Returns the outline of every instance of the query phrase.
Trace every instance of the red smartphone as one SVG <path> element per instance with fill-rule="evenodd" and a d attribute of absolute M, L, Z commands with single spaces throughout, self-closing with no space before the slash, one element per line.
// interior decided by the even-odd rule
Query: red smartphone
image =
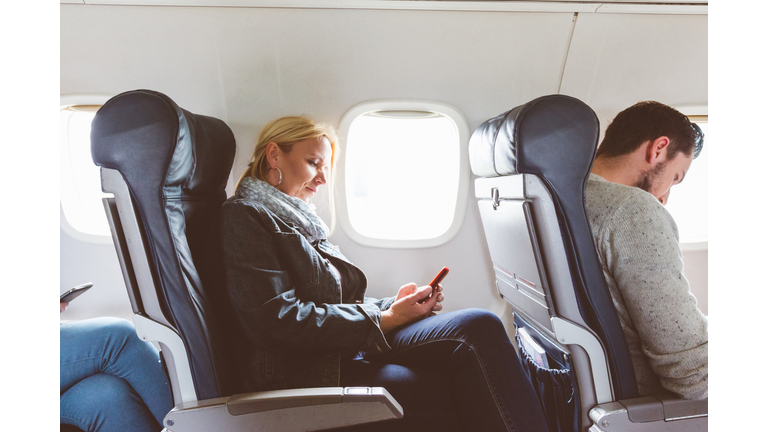
<path fill-rule="evenodd" d="M 443 280 L 449 271 L 448 267 L 443 267 L 435 277 L 429 285 L 433 288 L 432 294 L 429 296 L 419 301 L 419 303 L 423 303 L 427 301 L 435 292 L 434 290 L 436 289 L 438 284 Z"/>
<path fill-rule="evenodd" d="M 449 270 L 447 267 L 443 267 L 435 277 L 429 285 L 430 286 L 434 289 L 445 277 L 448 274 Z"/>

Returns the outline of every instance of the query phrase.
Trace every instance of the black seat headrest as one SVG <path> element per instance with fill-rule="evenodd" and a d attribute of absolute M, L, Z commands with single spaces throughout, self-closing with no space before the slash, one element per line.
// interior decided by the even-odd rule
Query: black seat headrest
<path fill-rule="evenodd" d="M 131 188 L 143 191 L 161 188 L 170 196 L 192 196 L 221 191 L 225 188 L 234 155 L 234 137 L 228 126 L 221 120 L 211 117 L 193 114 L 179 107 L 163 93 L 147 90 L 136 90 L 120 94 L 110 99 L 99 111 L 93 122 L 91 135 L 93 160 L 99 166 L 115 169 L 121 172 Z"/>
<path fill-rule="evenodd" d="M 589 172 L 595 155 L 599 133 L 599 122 L 592 109 L 576 98 L 562 95 L 551 95 L 538 98 L 504 113 L 481 124 L 474 132 L 469 142 L 470 164 L 474 173 L 483 178 L 521 173 L 534 174 L 556 181 L 553 177 L 568 176 L 564 180 L 583 179 Z"/>

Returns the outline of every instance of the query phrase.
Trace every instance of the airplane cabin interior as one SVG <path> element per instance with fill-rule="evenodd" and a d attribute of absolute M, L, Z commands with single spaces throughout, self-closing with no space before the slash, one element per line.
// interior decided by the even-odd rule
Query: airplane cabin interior
<path fill-rule="evenodd" d="M 499 318 L 536 393 L 551 432 L 700 431 L 727 429 L 750 430 L 760 409 L 759 397 L 737 383 L 753 379 L 726 372 L 752 341 L 745 335 L 723 336 L 725 324 L 741 321 L 757 330 L 765 283 L 751 272 L 764 267 L 766 243 L 758 175 L 765 151 L 760 132 L 765 92 L 760 50 L 766 34 L 760 19 L 768 10 L 755 2 L 620 0 L 443 1 L 425 0 L 59 0 L 59 4 L 19 8 L 30 30 L 46 26 L 45 43 L 16 43 L 25 30 L 2 30 L 11 54 L 35 66 L 13 70 L 11 113 L 19 112 L 30 95 L 51 105 L 44 122 L 15 119 L 6 127 L 19 131 L 9 142 L 23 143 L 25 154 L 9 152 L 5 162 L 6 197 L 9 291 L 14 291 L 7 329 L 33 318 L 35 336 L 13 331 L 12 350 L 35 353 L 15 360 L 27 377 L 48 371 L 37 380 L 13 378 L 20 395 L 30 395 L 45 380 L 46 402 L 15 421 L 20 429 L 42 415 L 46 429 L 56 427 L 47 387 L 56 374 L 52 364 L 56 348 L 52 313 L 40 305 L 41 288 L 58 282 L 61 295 L 80 284 L 91 284 L 60 309 L 60 325 L 111 316 L 131 322 L 138 337 L 158 349 L 174 407 L 161 420 L 163 431 L 396 431 L 405 408 L 386 387 L 311 387 L 237 393 L 225 328 L 233 317 L 224 317 L 207 270 L 208 236 L 223 203 L 235 193 L 244 171 L 250 170 L 260 131 L 275 118 L 301 115 L 335 128 L 333 181 L 308 201 L 328 227 L 327 241 L 366 275 L 366 297 L 387 298 L 409 281 L 423 287 L 445 266 L 440 315 L 468 309 L 484 309 Z M 604 257 L 596 250 L 586 212 L 585 186 L 606 129 L 619 112 L 640 101 L 658 101 L 680 112 L 703 133 L 704 144 L 681 183 L 661 204 L 674 220 L 683 274 L 699 312 L 715 323 L 713 411 L 710 417 L 708 398 L 691 401 L 669 391 L 641 397 L 628 343 L 605 277 Z M 18 161 L 43 161 L 38 169 Z M 60 421 L 62 431 L 82 431 Z M 36 225 L 34 238 L 21 233 Z"/>

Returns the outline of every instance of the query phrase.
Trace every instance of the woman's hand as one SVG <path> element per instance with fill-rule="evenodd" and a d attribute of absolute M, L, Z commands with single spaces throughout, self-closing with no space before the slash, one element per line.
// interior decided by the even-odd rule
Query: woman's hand
<path fill-rule="evenodd" d="M 441 284 L 438 284 L 434 290 L 432 296 L 436 298 L 436 304 L 432 307 L 432 311 L 429 316 L 435 315 L 435 312 L 442 310 L 442 305 L 441 303 L 444 299 L 444 295 L 442 294 L 443 288 Z"/>
<path fill-rule="evenodd" d="M 414 294 L 417 290 L 418 289 L 416 284 L 414 283 L 410 283 L 401 287 L 398 291 L 395 301 L 397 301 L 409 295 Z"/>
<path fill-rule="evenodd" d="M 60 302 L 60 313 L 64 312 L 66 310 L 68 306 L 68 302 Z"/>
<path fill-rule="evenodd" d="M 442 286 L 438 285 L 434 290 L 431 286 L 418 287 L 413 282 L 400 288 L 395 301 L 388 310 L 382 312 L 381 330 L 386 333 L 398 327 L 427 317 L 442 309 L 440 302 L 443 302 Z"/>

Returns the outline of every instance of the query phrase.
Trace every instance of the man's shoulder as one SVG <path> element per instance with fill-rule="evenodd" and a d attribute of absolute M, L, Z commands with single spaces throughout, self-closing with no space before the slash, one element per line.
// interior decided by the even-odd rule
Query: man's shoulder
<path fill-rule="evenodd" d="M 587 183 L 585 192 L 587 211 L 599 209 L 603 211 L 614 211 L 622 207 L 653 210 L 663 209 L 660 202 L 649 193 L 639 188 L 624 185 L 608 181 L 594 174 L 590 174 Z"/>
<path fill-rule="evenodd" d="M 593 230 L 599 229 L 615 223 L 619 220 L 631 223 L 642 221 L 656 225 L 674 225 L 674 221 L 660 202 L 651 194 L 637 187 L 632 187 L 610 182 L 594 174 L 590 174 L 585 193 L 587 214 Z"/>
<path fill-rule="evenodd" d="M 674 220 L 658 199 L 642 189 L 610 182 L 592 173 L 586 187 L 586 210 L 594 235 L 604 229 L 610 230 L 619 226 L 627 227 L 648 226 L 655 230 L 664 229 L 678 230 Z"/>

